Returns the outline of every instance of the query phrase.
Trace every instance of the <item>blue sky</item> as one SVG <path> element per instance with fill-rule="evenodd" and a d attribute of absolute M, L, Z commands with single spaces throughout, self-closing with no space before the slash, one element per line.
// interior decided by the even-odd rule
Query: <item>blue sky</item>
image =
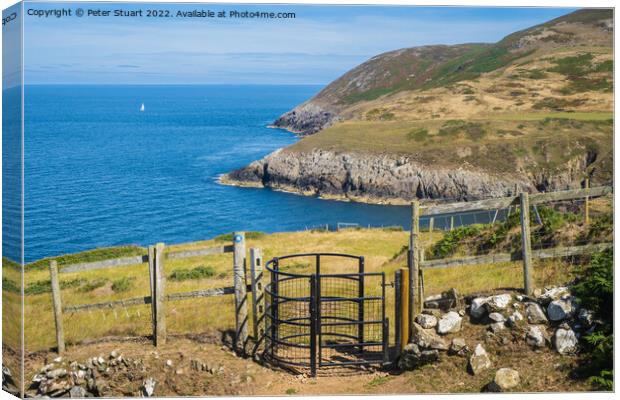
<path fill-rule="evenodd" d="M 405 47 L 433 44 L 453 44 L 469 42 L 494 42 L 512 32 L 532 26 L 573 11 L 567 8 L 499 8 L 447 7 L 252 5 L 174 4 L 167 5 L 142 3 L 137 7 L 133 5 L 94 3 L 25 3 L 25 10 L 32 9 L 76 8 L 105 10 L 166 9 L 172 12 L 199 9 L 216 11 L 244 10 L 255 11 L 294 12 L 297 18 L 264 20 L 236 19 L 101 17 L 85 17 L 42 18 L 25 15 L 25 83 L 170 84 L 215 83 L 240 84 L 326 84 L 358 64 L 379 53 Z"/>

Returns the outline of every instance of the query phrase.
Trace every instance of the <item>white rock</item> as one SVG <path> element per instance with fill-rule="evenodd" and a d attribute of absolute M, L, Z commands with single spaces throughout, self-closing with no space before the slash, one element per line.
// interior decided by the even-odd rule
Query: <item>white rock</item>
<path fill-rule="evenodd" d="M 509 304 L 512 298 L 513 297 L 509 294 L 499 294 L 501 295 L 496 295 L 492 296 L 488 299 L 487 306 L 490 310 L 502 310 L 508 307 Z"/>
<path fill-rule="evenodd" d="M 480 297 L 482 298 L 476 298 L 472 300 L 469 311 L 471 316 L 475 318 L 479 318 L 483 317 L 486 313 L 487 311 L 485 306 L 486 302 L 487 304 L 488 298 L 484 298 Z"/>
<path fill-rule="evenodd" d="M 143 382 L 143 388 L 144 394 L 148 397 L 149 397 L 153 396 L 156 384 L 156 382 L 154 378 L 150 377 Z"/>
<path fill-rule="evenodd" d="M 456 312 L 450 311 L 442 317 L 439 321 L 437 325 L 437 332 L 440 334 L 454 333 L 461 330 L 462 317 Z"/>
<path fill-rule="evenodd" d="M 420 314 L 416 316 L 416 321 L 422 328 L 427 329 L 434 328 L 437 324 L 438 321 L 436 317 L 432 315 L 424 314 Z"/>
<path fill-rule="evenodd" d="M 538 297 L 538 299 L 541 303 L 546 305 L 552 301 L 561 299 L 567 296 L 570 296 L 570 290 L 566 287 L 553 287 L 551 288 L 546 288 L 543 294 Z"/>
<path fill-rule="evenodd" d="M 488 386 L 489 390 L 495 392 L 503 392 L 512 389 L 516 387 L 520 384 L 520 378 L 519 373 L 515 370 L 508 368 L 500 368 L 496 373 L 493 381 Z"/>
<path fill-rule="evenodd" d="M 528 302 L 526 308 L 526 313 L 529 324 L 536 324 L 547 323 L 548 321 L 542 309 L 538 304 L 533 302 Z"/>
<path fill-rule="evenodd" d="M 517 295 L 516 297 L 517 301 L 522 302 L 524 300 L 524 296 L 522 295 Z"/>
<path fill-rule="evenodd" d="M 447 350 L 448 346 L 446 342 L 438 335 L 436 334 L 434 330 L 428 329 L 424 329 L 418 324 L 414 322 L 414 331 L 412 336 L 412 340 L 415 344 L 424 349 Z"/>
<path fill-rule="evenodd" d="M 518 321 L 522 321 L 524 318 L 522 314 L 518 311 L 514 311 L 508 318 L 506 322 L 509 326 L 513 327 L 516 326 L 516 325 Z"/>
<path fill-rule="evenodd" d="M 490 319 L 495 322 L 504 322 L 505 320 L 504 316 L 502 314 L 495 312 L 489 314 L 489 319 Z"/>
<path fill-rule="evenodd" d="M 554 300 L 549 303 L 547 307 L 547 315 L 551 321 L 560 321 L 568 318 L 573 315 L 576 310 L 576 304 L 571 297 L 558 300 Z"/>
<path fill-rule="evenodd" d="M 557 351 L 561 354 L 567 354 L 574 353 L 577 349 L 578 340 L 575 333 L 572 329 L 566 329 L 560 328 L 556 330 L 554 337 L 554 344 Z"/>
<path fill-rule="evenodd" d="M 539 326 L 531 326 L 528 331 L 526 335 L 526 343 L 536 348 L 540 348 L 545 346 L 545 338 L 543 332 Z"/>
<path fill-rule="evenodd" d="M 173 363 L 172 364 L 172 360 L 168 359 L 166 362 L 166 366 L 171 367 L 172 367 Z"/>
<path fill-rule="evenodd" d="M 64 360 L 63 359 L 62 357 L 57 357 L 53 359 L 53 362 L 56 363 L 60 363 Z"/>
<path fill-rule="evenodd" d="M 491 362 L 489 357 L 486 351 L 481 344 L 477 344 L 472 355 L 469 360 L 469 365 L 471 372 L 475 375 L 491 367 Z"/>
<path fill-rule="evenodd" d="M 495 322 L 489 325 L 489 329 L 494 333 L 496 333 L 504 329 L 505 327 L 505 323 L 503 322 Z"/>

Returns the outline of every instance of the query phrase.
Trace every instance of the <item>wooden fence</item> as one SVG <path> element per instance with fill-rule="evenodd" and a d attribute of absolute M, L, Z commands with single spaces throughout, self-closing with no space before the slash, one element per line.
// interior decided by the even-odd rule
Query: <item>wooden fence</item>
<path fill-rule="evenodd" d="M 235 295 L 235 351 L 245 347 L 248 337 L 247 291 L 251 291 L 252 295 L 254 337 L 260 337 L 258 315 L 264 314 L 262 275 L 262 253 L 260 249 L 250 249 L 252 278 L 250 286 L 246 282 L 246 252 L 244 232 L 234 232 L 232 245 L 196 249 L 183 251 L 165 252 L 165 245 L 160 243 L 148 247 L 148 252 L 144 255 L 111 259 L 101 261 L 68 265 L 59 270 L 56 260 L 50 262 L 50 273 L 57 345 L 58 353 L 65 352 L 63 315 L 68 314 L 121 307 L 151 304 L 153 342 L 156 347 L 166 342 L 165 302 L 172 301 L 226 295 Z M 148 262 L 150 296 L 146 296 L 99 303 L 62 306 L 59 274 L 110 268 L 125 267 Z M 226 253 L 233 253 L 233 286 L 200 290 L 187 292 L 166 294 L 164 264 L 167 259 L 184 259 Z"/>
<path fill-rule="evenodd" d="M 423 273 L 425 269 L 447 268 L 515 261 L 523 261 L 524 292 L 530 296 L 532 292 L 532 278 L 530 274 L 532 259 L 542 259 L 591 254 L 613 247 L 613 243 L 604 243 L 580 246 L 558 247 L 532 251 L 531 247 L 529 207 L 551 202 L 585 199 L 584 220 L 589 223 L 589 199 L 604 196 L 612 193 L 612 187 L 607 186 L 587 188 L 554 192 L 530 194 L 524 193 L 514 196 L 477 201 L 442 204 L 433 204 L 421 206 L 417 200 L 412 202 L 412 219 L 407 260 L 407 268 L 398 272 L 395 278 L 396 298 L 396 315 L 401 314 L 397 320 L 401 325 L 396 327 L 397 344 L 404 346 L 413 330 L 414 317 L 422 310 L 424 295 Z M 429 216 L 429 231 L 432 231 L 434 215 L 453 214 L 476 211 L 507 209 L 513 207 L 518 207 L 522 210 L 520 218 L 522 247 L 519 253 L 501 253 L 476 256 L 430 260 L 424 260 L 424 251 L 420 239 L 420 216 Z M 540 216 L 536 215 L 540 222 Z"/>

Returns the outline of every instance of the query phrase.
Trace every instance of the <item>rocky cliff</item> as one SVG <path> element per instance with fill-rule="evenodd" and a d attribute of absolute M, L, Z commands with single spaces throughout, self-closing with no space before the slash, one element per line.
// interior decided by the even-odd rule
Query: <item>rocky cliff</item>
<path fill-rule="evenodd" d="M 584 174 L 591 161 L 586 153 L 573 157 L 560 172 L 551 172 L 542 168 L 520 169 L 510 173 L 494 173 L 466 166 L 429 168 L 406 155 L 342 153 L 317 149 L 301 153 L 279 150 L 262 159 L 222 177 L 222 182 L 227 184 L 264 187 L 306 195 L 312 195 L 329 198 L 375 203 L 403 204 L 415 198 L 436 199 L 447 199 L 464 201 L 513 195 L 515 190 L 532 192 L 562 190 L 581 187 Z M 593 180 L 599 181 L 596 175 Z"/>

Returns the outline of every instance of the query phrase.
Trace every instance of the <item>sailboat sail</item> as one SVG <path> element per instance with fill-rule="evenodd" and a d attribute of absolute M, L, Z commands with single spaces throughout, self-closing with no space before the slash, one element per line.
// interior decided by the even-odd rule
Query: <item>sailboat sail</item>
<path fill-rule="evenodd" d="M 145 111 L 145 107 L 144 103 L 142 103 L 140 109 L 141 112 L 144 112 Z"/>

